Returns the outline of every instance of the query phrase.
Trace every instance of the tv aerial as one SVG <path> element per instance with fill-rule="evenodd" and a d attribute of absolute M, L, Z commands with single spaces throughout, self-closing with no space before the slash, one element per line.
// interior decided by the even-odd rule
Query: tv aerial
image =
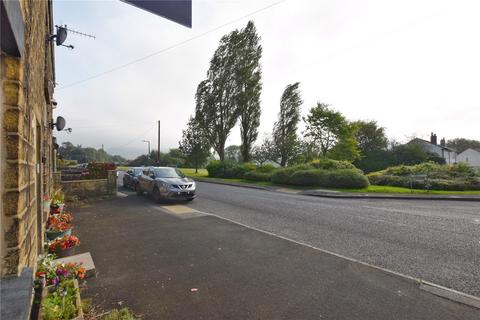
<path fill-rule="evenodd" d="M 67 45 L 63 44 L 67 38 L 68 32 L 95 39 L 97 38 L 93 35 L 88 34 L 67 28 L 67 25 L 62 26 L 62 25 L 58 26 L 57 24 L 56 27 L 56 34 L 50 36 L 48 40 L 51 41 L 55 40 L 56 45 L 58 46 L 62 46 L 66 47 L 70 49 L 74 49 L 74 45 Z"/>

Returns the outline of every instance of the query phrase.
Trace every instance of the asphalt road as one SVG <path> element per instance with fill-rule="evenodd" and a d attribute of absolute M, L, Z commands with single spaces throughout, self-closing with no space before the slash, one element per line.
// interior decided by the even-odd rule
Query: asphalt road
<path fill-rule="evenodd" d="M 422 279 L 480 297 L 480 202 L 431 201 L 328 199 L 205 183 L 198 183 L 198 198 L 187 205 L 195 209 L 227 218 L 237 222 L 352 258 L 414 277 Z"/>

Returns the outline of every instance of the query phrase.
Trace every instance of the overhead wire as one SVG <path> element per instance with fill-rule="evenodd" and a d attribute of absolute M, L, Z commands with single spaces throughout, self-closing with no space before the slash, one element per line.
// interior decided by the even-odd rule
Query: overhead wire
<path fill-rule="evenodd" d="M 131 61 L 115 67 L 108 69 L 104 71 L 83 79 L 71 83 L 64 86 L 59 86 L 56 90 L 63 90 L 86 82 L 103 76 L 116 71 L 120 70 L 129 66 L 140 62 L 178 47 L 216 31 L 236 22 L 240 21 L 248 17 L 256 14 L 276 6 L 288 0 L 282 0 L 275 2 L 261 8 L 253 11 L 234 19 L 201 33 L 194 36 L 152 53 Z"/>

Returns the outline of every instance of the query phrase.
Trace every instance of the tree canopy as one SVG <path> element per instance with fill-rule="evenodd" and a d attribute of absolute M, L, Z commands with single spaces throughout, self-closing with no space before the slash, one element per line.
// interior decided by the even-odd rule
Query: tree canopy
<path fill-rule="evenodd" d="M 99 162 L 113 162 L 122 164 L 127 162 L 127 160 L 121 156 L 117 155 L 111 155 L 102 149 L 97 149 L 89 147 L 82 147 L 82 145 L 78 145 L 76 146 L 71 143 L 67 141 L 62 143 L 58 150 L 58 154 L 60 158 L 67 160 L 74 160 L 80 163 L 86 163 L 94 161 Z"/>
<path fill-rule="evenodd" d="M 469 139 L 463 138 L 454 138 L 456 139 L 447 140 L 449 141 L 445 144 L 449 147 L 454 149 L 459 153 L 460 153 L 470 148 L 473 149 L 480 150 L 480 141 L 476 140 Z"/>
<path fill-rule="evenodd" d="M 235 65 L 236 74 L 235 78 L 239 92 L 237 98 L 238 105 L 241 111 L 239 120 L 240 124 L 241 145 L 240 149 L 242 157 L 242 161 L 247 162 L 251 161 L 251 149 L 258 136 L 258 128 L 260 124 L 261 107 L 260 104 L 260 96 L 262 87 L 260 59 L 262 54 L 262 46 L 259 44 L 260 40 L 253 22 L 249 21 L 246 27 L 237 34 L 238 38 L 236 42 L 236 67 Z"/>
<path fill-rule="evenodd" d="M 188 122 L 187 127 L 183 132 L 182 140 L 179 143 L 179 152 L 185 159 L 186 164 L 194 167 L 197 173 L 199 167 L 203 166 L 206 162 L 210 155 L 210 148 L 208 140 L 199 125 L 195 118 L 191 117 Z"/>

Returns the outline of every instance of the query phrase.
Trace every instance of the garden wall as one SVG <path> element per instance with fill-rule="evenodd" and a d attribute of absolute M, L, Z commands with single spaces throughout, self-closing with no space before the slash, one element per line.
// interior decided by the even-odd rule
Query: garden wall
<path fill-rule="evenodd" d="M 108 173 L 108 178 L 106 179 L 77 180 L 65 181 L 61 181 L 61 187 L 64 194 L 67 202 L 89 200 L 94 199 L 114 197 L 117 193 L 117 175 L 116 170 L 109 170 Z"/>

